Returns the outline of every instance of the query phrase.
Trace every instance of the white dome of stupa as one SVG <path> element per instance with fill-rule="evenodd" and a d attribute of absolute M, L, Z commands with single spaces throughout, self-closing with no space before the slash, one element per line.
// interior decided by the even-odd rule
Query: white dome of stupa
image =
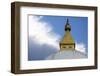
<path fill-rule="evenodd" d="M 46 59 L 50 60 L 61 59 L 74 59 L 87 58 L 87 55 L 85 53 L 75 50 L 62 50 L 64 51 L 60 51 L 54 54 L 47 57 Z"/>

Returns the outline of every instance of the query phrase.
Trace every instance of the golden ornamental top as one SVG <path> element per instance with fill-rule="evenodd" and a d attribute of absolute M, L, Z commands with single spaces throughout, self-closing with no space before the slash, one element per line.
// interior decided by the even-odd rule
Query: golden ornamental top
<path fill-rule="evenodd" d="M 69 23 L 69 20 L 67 18 L 67 22 L 65 26 L 65 31 L 71 31 L 71 27 Z"/>

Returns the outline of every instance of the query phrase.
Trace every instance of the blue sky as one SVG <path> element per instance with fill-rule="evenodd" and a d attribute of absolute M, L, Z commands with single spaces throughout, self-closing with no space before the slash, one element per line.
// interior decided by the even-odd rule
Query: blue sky
<path fill-rule="evenodd" d="M 43 20 L 44 20 L 53 25 L 54 26 L 52 26 L 54 31 L 58 33 L 63 37 L 63 36 L 65 33 L 64 28 L 68 17 L 69 21 L 69 22 L 71 26 L 71 33 L 75 41 L 80 42 L 82 42 L 87 45 L 85 46 L 87 47 L 88 33 L 88 18 L 86 17 L 78 17 L 64 16 L 43 16 Z"/>
<path fill-rule="evenodd" d="M 28 59 L 31 60 L 41 60 L 45 59 L 45 57 L 49 56 L 49 55 L 54 53 L 57 51 L 51 51 L 54 50 L 59 50 L 55 47 L 57 43 L 58 44 L 60 44 L 55 41 L 60 39 L 57 37 L 58 34 L 61 37 L 60 40 L 63 36 L 64 36 L 65 32 L 64 28 L 68 17 L 69 21 L 69 22 L 71 26 L 71 32 L 73 39 L 74 37 L 75 42 L 79 43 L 83 43 L 85 45 L 86 51 L 88 46 L 87 43 L 88 45 L 88 18 L 86 17 L 75 17 L 71 16 L 73 17 L 69 16 L 35 16 L 34 18 L 34 15 L 32 20 L 31 22 L 29 18 L 30 23 L 29 21 L 29 26 L 32 25 L 31 30 L 33 30 L 28 32 L 31 33 L 29 32 L 33 33 L 30 35 L 29 33 L 29 47 L 28 51 L 29 49 L 28 56 L 29 56 Z M 40 36 L 34 37 L 36 36 L 35 34 L 36 32 L 38 36 L 39 35 Z M 42 28 L 37 31 L 36 29 L 40 28 L 40 27 Z M 46 36 L 46 34 L 43 33 L 47 31 L 48 31 Z M 51 36 L 52 32 L 55 35 Z M 46 40 L 44 37 L 48 38 Z M 47 49 L 50 47 L 52 49 Z M 46 27 L 41 27 L 41 26 L 45 26 Z M 38 45 L 37 43 L 38 41 L 39 43 Z M 41 43 L 43 44 L 40 45 L 40 43 Z M 53 45 L 53 46 L 51 45 L 52 43 Z M 50 40 L 52 41 L 47 41 Z M 48 50 L 50 51 L 45 51 Z M 87 50 L 86 53 L 88 52 Z M 42 36 L 40 35 L 44 35 Z M 42 39 L 42 37 L 44 38 Z M 37 26 L 34 26 L 35 25 Z M 53 40 L 54 39 L 56 40 Z M 34 41 L 31 41 L 32 40 Z"/>

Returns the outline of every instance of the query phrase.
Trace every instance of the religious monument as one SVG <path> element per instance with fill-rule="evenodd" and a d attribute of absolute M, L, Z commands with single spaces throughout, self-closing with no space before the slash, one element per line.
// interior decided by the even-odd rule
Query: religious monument
<path fill-rule="evenodd" d="M 60 49 L 57 53 L 54 54 L 47 57 L 46 59 L 52 59 L 50 60 L 61 59 L 76 59 L 83 58 L 87 58 L 87 55 L 85 53 L 81 52 L 80 51 L 75 49 L 75 42 L 73 38 L 73 36 L 72 38 L 70 31 L 71 33 L 71 26 L 68 19 L 67 20 L 67 21 L 65 25 L 65 32 L 64 36 L 59 43 Z"/>

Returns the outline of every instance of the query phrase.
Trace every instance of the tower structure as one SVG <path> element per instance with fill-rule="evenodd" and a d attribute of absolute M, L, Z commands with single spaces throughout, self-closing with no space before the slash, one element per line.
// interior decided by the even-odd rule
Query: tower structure
<path fill-rule="evenodd" d="M 67 20 L 67 21 L 65 25 L 65 34 L 63 38 L 60 42 L 60 50 L 67 50 L 65 51 L 70 50 L 75 50 L 75 43 L 73 37 L 72 38 L 70 31 L 71 33 L 71 26 L 68 19 Z"/>

